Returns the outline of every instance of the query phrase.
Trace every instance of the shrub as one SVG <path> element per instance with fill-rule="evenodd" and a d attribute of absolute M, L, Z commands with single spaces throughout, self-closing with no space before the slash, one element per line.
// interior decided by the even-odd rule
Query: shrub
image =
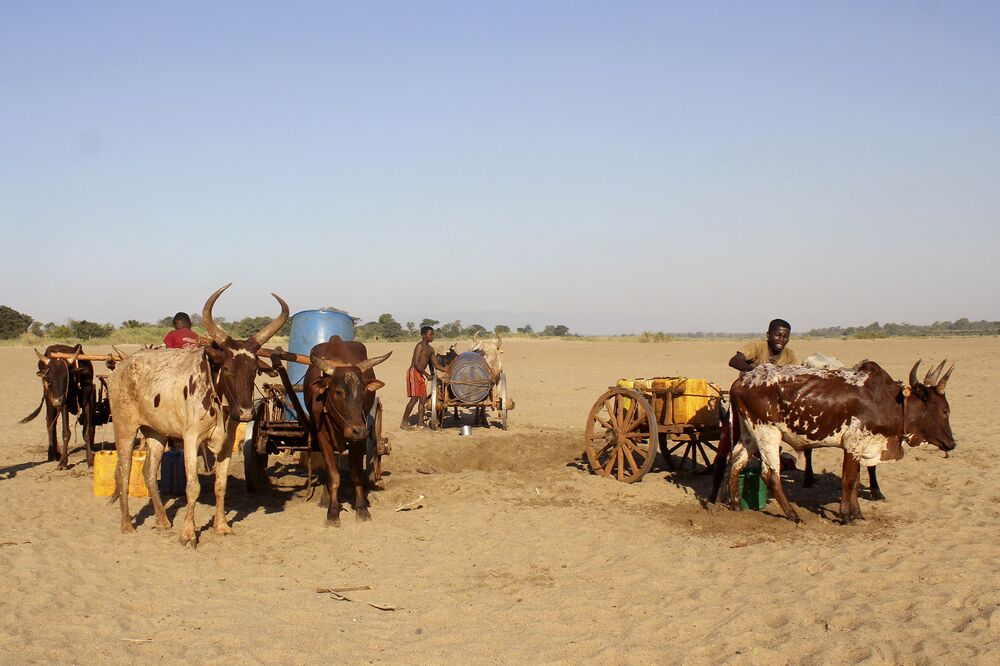
<path fill-rule="evenodd" d="M 12 339 L 18 337 L 26 332 L 33 321 L 32 317 L 19 312 L 7 306 L 0 306 L 0 339 Z"/>

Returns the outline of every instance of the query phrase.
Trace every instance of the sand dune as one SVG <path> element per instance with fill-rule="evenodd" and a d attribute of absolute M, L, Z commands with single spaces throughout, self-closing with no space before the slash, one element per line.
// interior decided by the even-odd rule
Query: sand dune
<path fill-rule="evenodd" d="M 178 530 L 155 532 L 147 500 L 131 500 L 139 525 L 136 534 L 120 535 L 117 508 L 93 496 L 82 451 L 73 451 L 69 471 L 46 462 L 43 420 L 17 426 L 41 396 L 30 348 L 0 348 L 0 565 L 6 573 L 0 585 L 0 650 L 5 662 L 110 663 L 189 660 L 201 663 L 468 663 L 553 663 L 587 660 L 597 663 L 862 663 L 871 664 L 996 663 L 1000 648 L 1000 486 L 995 475 L 1000 339 L 793 341 L 799 353 L 824 352 L 851 363 L 871 357 L 900 379 L 918 357 L 959 363 L 948 388 L 959 447 L 948 459 L 932 448 L 909 450 L 905 459 L 879 471 L 887 503 L 861 502 L 868 521 L 848 528 L 836 524 L 840 458 L 833 450 L 816 453 L 817 488 L 801 489 L 801 471 L 788 474 L 788 493 L 804 520 L 799 527 L 784 520 L 773 501 L 764 512 L 732 512 L 702 503 L 708 478 L 655 470 L 634 486 L 595 478 L 580 463 L 584 420 L 593 401 L 616 377 L 682 373 L 728 384 L 736 374 L 725 367 L 735 343 L 677 342 L 666 344 L 505 341 L 509 393 L 517 401 L 509 432 L 477 429 L 474 435 L 398 431 L 410 345 L 372 344 L 371 352 L 397 351 L 378 371 L 392 445 L 384 491 L 373 494 L 372 523 L 357 523 L 348 510 L 339 529 L 323 527 L 324 509 L 301 496 L 302 473 L 285 459 L 273 468 L 276 487 L 262 497 L 246 494 L 238 456 L 226 504 L 235 535 L 220 537 L 210 530 L 213 501 L 210 480 L 205 479 L 197 517 L 202 536 L 197 551 L 177 544 Z M 315 589 L 370 585 L 341 602 Z M 422 494 L 425 508 L 403 513 L 392 509 Z M 169 499 L 166 510 L 172 519 L 184 503 Z M 111 427 L 104 427 L 97 439 L 111 441 Z"/>

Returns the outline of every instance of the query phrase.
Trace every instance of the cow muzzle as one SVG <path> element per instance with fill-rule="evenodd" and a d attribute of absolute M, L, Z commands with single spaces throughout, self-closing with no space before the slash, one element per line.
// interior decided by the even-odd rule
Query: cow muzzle
<path fill-rule="evenodd" d="M 354 425 L 350 426 L 344 426 L 343 433 L 345 438 L 350 441 L 360 441 L 366 439 L 368 435 L 368 429 L 366 425 Z"/>

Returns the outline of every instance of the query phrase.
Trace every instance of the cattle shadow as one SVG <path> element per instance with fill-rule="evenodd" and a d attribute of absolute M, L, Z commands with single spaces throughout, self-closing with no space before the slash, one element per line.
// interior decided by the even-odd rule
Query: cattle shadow
<path fill-rule="evenodd" d="M 0 468 L 0 481 L 9 480 L 14 478 L 20 473 L 29 469 L 46 464 L 50 461 L 41 460 L 36 461 L 26 462 L 7 466 L 7 467 Z"/>

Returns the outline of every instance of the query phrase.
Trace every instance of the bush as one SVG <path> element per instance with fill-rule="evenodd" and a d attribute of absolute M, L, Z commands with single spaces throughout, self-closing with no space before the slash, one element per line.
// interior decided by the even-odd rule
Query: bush
<path fill-rule="evenodd" d="M 673 341 L 673 336 L 662 332 L 647 332 L 642 333 L 639 338 L 639 343 L 665 343 Z"/>
<path fill-rule="evenodd" d="M 110 334 L 115 328 L 110 324 L 99 324 L 85 320 L 69 320 L 70 337 L 77 338 L 83 340 L 94 338 L 104 337 Z"/>
<path fill-rule="evenodd" d="M 0 339 L 12 339 L 18 337 L 26 332 L 33 321 L 32 317 L 19 312 L 7 306 L 0 306 Z"/>

